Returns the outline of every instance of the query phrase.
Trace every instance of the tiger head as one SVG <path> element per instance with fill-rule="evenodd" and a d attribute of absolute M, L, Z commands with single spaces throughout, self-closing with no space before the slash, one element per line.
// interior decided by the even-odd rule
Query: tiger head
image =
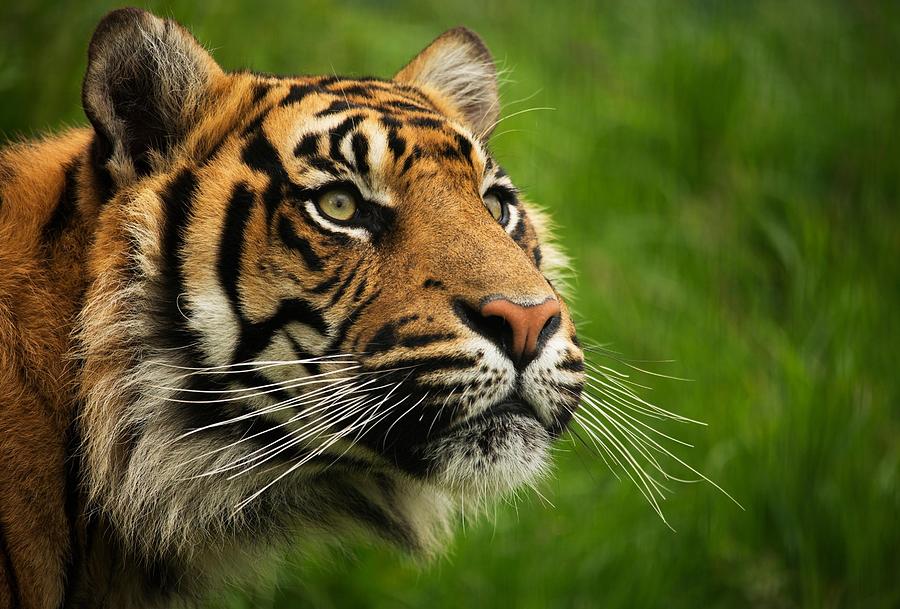
<path fill-rule="evenodd" d="M 203 537 L 239 539 L 244 532 L 291 529 L 297 521 L 329 526 L 353 521 L 414 549 L 427 546 L 434 535 L 427 519 L 440 519 L 458 499 L 477 502 L 534 481 L 547 469 L 550 444 L 565 428 L 579 400 L 585 373 L 573 321 L 557 286 L 565 261 L 546 235 L 546 219 L 523 198 L 486 146 L 500 111 L 496 73 L 490 54 L 477 36 L 463 27 L 445 32 L 392 78 L 282 77 L 245 72 L 225 73 L 183 27 L 132 8 L 111 13 L 100 25 L 91 44 L 82 100 L 95 133 L 91 151 L 103 206 L 91 257 L 92 282 L 81 321 L 85 441 L 91 494 L 115 524 L 151 551 Z"/>

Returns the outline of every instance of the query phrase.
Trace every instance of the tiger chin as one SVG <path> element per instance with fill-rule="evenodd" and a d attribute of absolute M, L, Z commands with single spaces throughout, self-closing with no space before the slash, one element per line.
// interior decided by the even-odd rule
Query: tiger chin
<path fill-rule="evenodd" d="M 421 556 L 434 555 L 445 544 L 460 506 L 480 505 L 537 480 L 549 469 L 549 446 L 564 430 L 580 399 L 585 368 L 571 317 L 558 287 L 567 263 L 548 236 L 547 219 L 526 201 L 486 147 L 500 111 L 494 62 L 479 37 L 462 27 L 443 33 L 390 79 L 226 73 L 183 27 L 134 8 L 106 15 L 91 40 L 81 102 L 91 126 L 9 146 L 0 153 L 0 402 L 0 607 L 179 607 L 207 597 L 224 580 L 239 580 L 264 558 L 296 544 L 329 543 L 362 533 Z"/>

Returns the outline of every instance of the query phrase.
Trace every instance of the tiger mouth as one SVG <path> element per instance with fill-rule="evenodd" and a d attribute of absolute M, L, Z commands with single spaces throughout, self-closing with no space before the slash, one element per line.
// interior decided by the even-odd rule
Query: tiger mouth
<path fill-rule="evenodd" d="M 469 428 L 493 422 L 498 422 L 505 418 L 518 417 L 528 418 L 540 423 L 533 408 L 520 398 L 516 397 L 512 399 L 506 399 L 476 415 L 455 423 L 448 427 L 441 435 L 447 435 L 460 431 L 464 431 Z"/>
<path fill-rule="evenodd" d="M 501 494 L 542 476 L 547 467 L 547 454 L 553 435 L 540 420 L 535 409 L 523 399 L 515 395 L 501 401 L 479 413 L 450 425 L 413 448 L 411 452 L 419 467 L 418 474 L 453 493 L 469 497 L 485 497 Z"/>

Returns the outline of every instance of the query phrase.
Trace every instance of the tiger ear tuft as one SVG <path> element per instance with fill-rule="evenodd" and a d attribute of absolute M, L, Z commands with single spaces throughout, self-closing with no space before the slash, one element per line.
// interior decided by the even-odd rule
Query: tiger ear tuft
<path fill-rule="evenodd" d="M 111 12 L 100 22 L 91 40 L 82 92 L 83 107 L 97 134 L 96 152 L 117 186 L 121 187 L 156 169 L 173 147 L 182 141 L 208 99 L 216 78 L 222 74 L 221 69 L 190 33 L 174 21 L 162 19 L 140 9 L 126 8 Z"/>
<path fill-rule="evenodd" d="M 479 36 L 467 28 L 457 27 L 446 32 L 436 39 L 395 75 L 394 80 L 436 92 L 447 101 L 451 108 L 476 135 L 485 140 L 489 137 L 499 115 L 499 96 L 496 70 L 492 56 Z"/>

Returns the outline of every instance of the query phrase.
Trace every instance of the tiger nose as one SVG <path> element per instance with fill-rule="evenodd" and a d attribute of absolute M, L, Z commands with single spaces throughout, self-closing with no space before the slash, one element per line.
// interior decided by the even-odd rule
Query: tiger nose
<path fill-rule="evenodd" d="M 558 300 L 552 299 L 537 305 L 525 306 L 501 298 L 489 301 L 480 308 L 480 314 L 484 319 L 499 318 L 503 323 L 495 326 L 493 341 L 500 346 L 520 369 L 524 369 L 537 355 L 542 344 L 556 331 L 560 323 L 560 306 Z"/>

